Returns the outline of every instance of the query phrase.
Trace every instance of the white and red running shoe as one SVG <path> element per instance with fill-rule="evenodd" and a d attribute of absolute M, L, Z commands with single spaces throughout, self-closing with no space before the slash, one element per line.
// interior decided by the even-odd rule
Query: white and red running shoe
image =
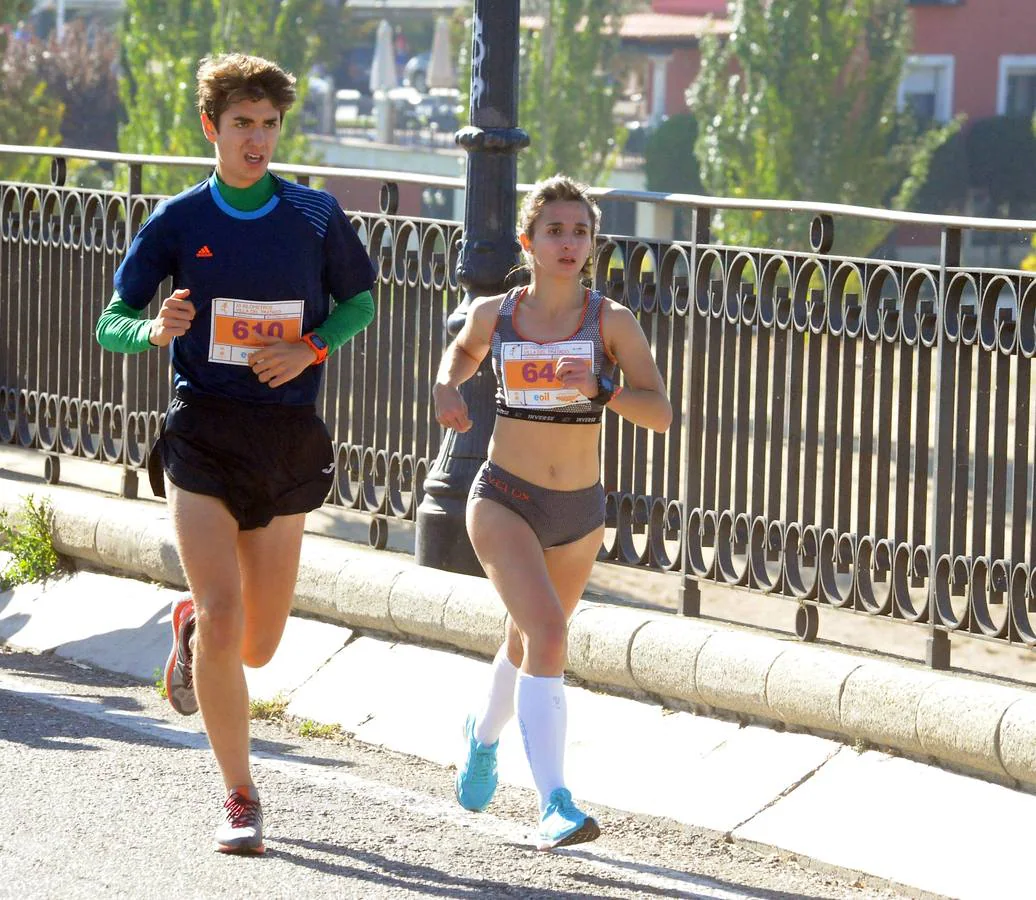
<path fill-rule="evenodd" d="M 254 787 L 247 786 L 229 791 L 223 807 L 224 821 L 217 827 L 215 835 L 216 849 L 220 852 L 230 854 L 262 854 L 266 851 L 263 841 L 263 816 L 258 794 Z"/>
<path fill-rule="evenodd" d="M 196 623 L 193 601 L 189 596 L 173 602 L 172 610 L 173 645 L 166 665 L 164 682 L 167 698 L 174 709 L 182 715 L 191 715 L 199 709 L 193 683 L 191 639 Z"/>

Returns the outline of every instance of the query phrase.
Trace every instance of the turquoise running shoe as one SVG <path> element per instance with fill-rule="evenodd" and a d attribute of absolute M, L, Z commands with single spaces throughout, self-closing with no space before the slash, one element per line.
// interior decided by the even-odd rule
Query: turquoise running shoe
<path fill-rule="evenodd" d="M 459 766 L 455 784 L 457 800 L 462 807 L 471 811 L 482 811 L 488 806 L 492 799 L 498 783 L 497 762 L 498 741 L 490 745 L 481 744 L 474 736 L 475 717 L 469 714 L 464 727 L 464 733 L 468 746 L 466 756 Z"/>
<path fill-rule="evenodd" d="M 551 794 L 541 819 L 537 840 L 537 850 L 547 850 L 592 841 L 600 835 L 600 828 L 595 819 L 585 814 L 575 806 L 570 792 L 565 788 L 557 788 Z"/>

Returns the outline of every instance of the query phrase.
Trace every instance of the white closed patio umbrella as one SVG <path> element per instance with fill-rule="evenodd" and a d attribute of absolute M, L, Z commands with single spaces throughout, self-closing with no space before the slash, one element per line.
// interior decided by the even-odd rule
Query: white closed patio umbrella
<path fill-rule="evenodd" d="M 370 91 L 375 95 L 380 92 L 385 92 L 398 86 L 399 81 L 396 67 L 392 28 L 387 20 L 382 20 L 379 24 L 377 29 L 369 82 Z"/>
<path fill-rule="evenodd" d="M 456 75 L 450 41 L 448 20 L 440 16 L 436 20 L 426 79 L 426 84 L 430 90 L 439 89 L 451 89 L 456 87 Z"/>
<path fill-rule="evenodd" d="M 369 84 L 374 100 L 376 131 L 377 140 L 382 143 L 393 143 L 393 113 L 388 92 L 398 86 L 398 76 L 396 68 L 392 29 L 388 21 L 382 19 L 377 30 Z"/>

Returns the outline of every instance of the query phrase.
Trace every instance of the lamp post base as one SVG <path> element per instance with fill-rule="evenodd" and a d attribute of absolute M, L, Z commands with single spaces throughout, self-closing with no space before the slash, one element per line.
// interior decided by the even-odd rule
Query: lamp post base
<path fill-rule="evenodd" d="M 466 500 L 441 496 L 435 498 L 427 493 L 417 512 L 418 527 L 416 534 L 415 561 L 421 565 L 458 573 L 484 577 L 484 572 L 467 536 L 464 519 Z"/>

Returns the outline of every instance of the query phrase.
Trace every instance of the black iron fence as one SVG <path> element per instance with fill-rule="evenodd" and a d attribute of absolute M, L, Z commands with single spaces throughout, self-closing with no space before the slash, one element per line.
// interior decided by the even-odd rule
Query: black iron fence
<path fill-rule="evenodd" d="M 691 225 L 689 241 L 602 234 L 597 247 L 596 284 L 636 313 L 673 399 L 674 423 L 660 436 L 607 414 L 602 438 L 609 525 L 600 557 L 614 564 L 670 573 L 684 614 L 698 614 L 701 582 L 724 584 L 797 602 L 796 631 L 806 640 L 815 636 L 820 605 L 927 627 L 930 664 L 947 666 L 951 632 L 1036 647 L 1036 423 L 1032 361 L 1036 351 L 1036 273 L 965 265 L 962 250 L 970 233 L 1036 233 L 1036 223 L 922 216 L 835 206 L 601 191 L 602 199 L 677 208 Z M 56 479 L 62 456 L 84 457 L 121 466 L 131 495 L 170 394 L 170 373 L 165 352 L 124 357 L 102 352 L 93 339 L 94 323 L 111 294 L 113 274 L 133 235 L 159 199 L 139 192 L 143 166 L 184 164 L 184 160 L 40 150 L 52 159 L 51 185 L 0 182 L 0 441 L 48 453 L 48 472 Z M 461 223 L 399 216 L 395 197 L 401 181 L 463 189 L 462 180 L 327 168 L 278 166 L 290 178 L 335 177 L 374 180 L 381 184 L 381 209 L 348 211 L 379 270 L 376 322 L 330 360 L 320 403 L 337 449 L 337 479 L 328 502 L 370 515 L 372 543 L 382 546 L 391 520 L 414 521 L 425 477 L 442 441 L 430 400 L 430 384 L 443 347 L 445 318 L 461 299 L 456 279 Z M 930 263 L 833 254 L 839 221 L 864 218 L 929 229 L 937 248 Z M 711 224 L 718 209 L 777 211 L 802 220 L 801 250 L 727 246 L 714 240 Z M 128 172 L 128 190 L 86 189 L 65 184 L 68 158 L 101 159 Z M 1 157 L 27 149 L 0 147 Z"/>

